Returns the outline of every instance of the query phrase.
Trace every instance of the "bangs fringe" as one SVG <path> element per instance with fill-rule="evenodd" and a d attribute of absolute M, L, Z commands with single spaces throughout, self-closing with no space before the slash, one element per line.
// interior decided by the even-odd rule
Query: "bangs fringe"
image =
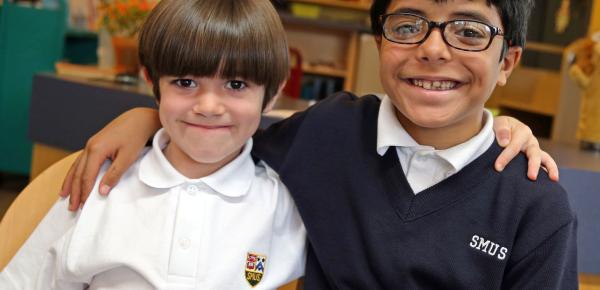
<path fill-rule="evenodd" d="M 250 21 L 250 17 L 238 16 L 247 12 L 238 5 L 233 5 L 227 9 L 209 9 L 187 9 L 183 6 L 171 18 L 174 20 L 167 23 L 166 27 L 149 29 L 155 37 L 142 38 L 140 47 L 147 51 L 140 53 L 145 66 L 153 70 L 152 74 L 180 76 L 190 75 L 204 77 L 218 76 L 222 78 L 244 78 L 262 86 L 270 82 L 274 74 L 283 73 L 283 81 L 287 75 L 288 66 L 287 45 L 284 35 L 270 35 L 268 27 L 257 27 Z M 284 39 L 278 42 L 272 39 Z"/>

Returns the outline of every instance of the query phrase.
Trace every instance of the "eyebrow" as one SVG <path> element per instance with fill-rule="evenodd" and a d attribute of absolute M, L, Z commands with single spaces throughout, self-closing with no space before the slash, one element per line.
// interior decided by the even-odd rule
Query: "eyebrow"
<path fill-rule="evenodd" d="M 391 12 L 391 14 L 402 13 L 407 13 L 414 14 L 422 16 L 425 16 L 425 13 L 421 10 L 413 8 L 409 8 L 405 7 L 406 8 L 399 8 Z"/>
<path fill-rule="evenodd" d="M 472 11 L 458 11 L 450 14 L 450 20 L 462 19 L 469 20 L 475 20 L 483 22 L 489 24 L 491 23 L 489 19 L 484 15 L 478 12 Z M 391 12 L 391 14 L 402 13 L 406 13 L 415 14 L 420 16 L 427 17 L 424 11 L 419 9 L 406 7 L 402 7 L 404 8 L 399 8 Z"/>
<path fill-rule="evenodd" d="M 489 19 L 484 15 L 480 13 L 472 11 L 459 11 L 451 14 L 451 19 L 462 19 L 475 20 L 480 21 L 486 23 L 491 23 Z"/>

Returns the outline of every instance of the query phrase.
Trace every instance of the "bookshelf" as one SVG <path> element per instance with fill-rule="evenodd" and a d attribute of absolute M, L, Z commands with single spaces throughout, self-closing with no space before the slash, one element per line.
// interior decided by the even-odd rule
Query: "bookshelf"
<path fill-rule="evenodd" d="M 346 78 L 347 74 L 346 70 L 333 68 L 326 66 L 316 66 L 306 64 L 302 66 L 302 71 L 303 69 L 304 73 L 311 74 L 333 77 Z"/>
<path fill-rule="evenodd" d="M 370 32 L 368 21 L 369 17 L 368 12 L 371 2 L 370 0 L 291 0 L 289 4 L 289 11 L 279 11 L 282 21 L 286 30 L 290 47 L 297 49 L 302 54 L 303 88 L 315 79 L 315 86 L 326 83 L 327 89 L 321 90 L 316 99 L 324 96 L 333 91 L 346 90 L 353 91 L 356 79 L 356 70 L 358 59 L 360 34 Z M 319 89 L 312 89 L 312 93 L 303 90 L 301 96 L 311 96 Z"/>

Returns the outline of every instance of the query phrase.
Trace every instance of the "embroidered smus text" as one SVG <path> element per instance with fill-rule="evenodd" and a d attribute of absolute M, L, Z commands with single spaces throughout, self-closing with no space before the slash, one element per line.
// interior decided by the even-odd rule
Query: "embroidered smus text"
<path fill-rule="evenodd" d="M 470 247 L 481 251 L 491 256 L 495 256 L 498 260 L 505 260 L 508 250 L 506 247 L 503 247 L 498 244 L 477 235 L 473 235 L 469 244 Z"/>

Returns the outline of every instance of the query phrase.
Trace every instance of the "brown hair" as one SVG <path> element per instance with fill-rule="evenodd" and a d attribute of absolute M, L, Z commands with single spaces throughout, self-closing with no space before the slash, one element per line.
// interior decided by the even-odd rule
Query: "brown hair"
<path fill-rule="evenodd" d="M 140 63 L 148 70 L 149 77 L 154 84 L 153 91 L 158 100 L 160 100 L 159 78 L 164 75 L 181 76 L 190 75 L 202 77 L 218 76 L 227 79 L 240 78 L 265 86 L 263 109 L 275 95 L 279 87 L 287 78 L 289 69 L 288 48 L 285 33 L 279 17 L 269 0 L 162 0 L 152 11 L 140 31 L 139 48 Z"/>

